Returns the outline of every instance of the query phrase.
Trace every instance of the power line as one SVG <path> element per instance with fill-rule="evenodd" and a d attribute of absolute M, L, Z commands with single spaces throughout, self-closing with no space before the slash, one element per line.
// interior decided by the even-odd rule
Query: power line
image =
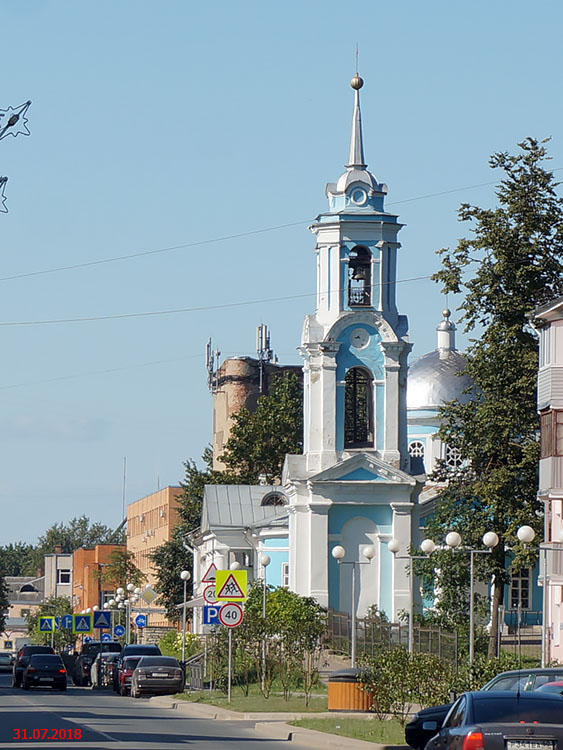
<path fill-rule="evenodd" d="M 151 250 L 137 252 L 118 256 L 34 271 L 0 277 L 0 282 L 56 273 L 66 271 L 79 269 L 159 254 L 167 252 L 221 242 L 276 231 L 287 228 L 304 225 L 311 223 L 311 219 L 307 219 L 244 232 L 159 248 Z M 390 206 L 399 205 L 404 203 L 417 201 L 492 185 L 496 185 L 499 181 L 491 181 L 472 185 L 466 186 L 391 202 L 386 205 Z M 559 171 L 563 168 L 556 168 L 550 171 Z"/>

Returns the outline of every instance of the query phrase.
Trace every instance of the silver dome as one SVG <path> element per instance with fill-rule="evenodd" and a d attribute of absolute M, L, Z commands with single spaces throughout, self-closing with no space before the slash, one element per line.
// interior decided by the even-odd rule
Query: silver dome
<path fill-rule="evenodd" d="M 454 349 L 438 349 L 419 358 L 409 367 L 407 385 L 407 406 L 408 410 L 417 409 L 435 409 L 447 401 L 456 400 L 465 403 L 471 400 L 471 395 L 462 392 L 472 385 L 471 379 L 465 375 L 461 376 L 457 374 L 465 368 L 465 357 Z"/>

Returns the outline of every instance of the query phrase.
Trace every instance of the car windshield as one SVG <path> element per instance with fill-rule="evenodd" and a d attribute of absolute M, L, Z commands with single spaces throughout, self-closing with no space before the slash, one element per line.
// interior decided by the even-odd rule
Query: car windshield
<path fill-rule="evenodd" d="M 473 717 L 475 723 L 534 722 L 560 724 L 563 713 L 563 698 L 561 703 L 557 700 L 552 700 L 547 696 L 533 700 L 527 696 L 500 698 L 492 698 L 485 700 L 473 701 Z"/>
<path fill-rule="evenodd" d="M 150 667 L 161 666 L 174 667 L 179 668 L 179 664 L 177 660 L 173 657 L 153 656 L 146 656 L 141 658 L 138 667 Z"/>
<path fill-rule="evenodd" d="M 140 656 L 138 657 L 128 657 L 124 660 L 123 664 L 123 668 L 126 670 L 134 670 L 136 667 L 141 658 Z"/>
<path fill-rule="evenodd" d="M 63 667 L 64 666 L 61 659 L 58 655 L 44 654 L 40 654 L 36 655 L 32 655 L 30 661 L 30 665 L 47 665 Z"/>

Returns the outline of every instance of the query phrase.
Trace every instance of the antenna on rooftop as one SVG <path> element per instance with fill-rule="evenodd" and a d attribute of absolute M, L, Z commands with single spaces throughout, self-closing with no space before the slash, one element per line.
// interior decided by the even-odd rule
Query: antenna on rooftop
<path fill-rule="evenodd" d="M 213 352 L 212 345 L 212 340 L 210 337 L 206 345 L 206 367 L 208 375 L 207 380 L 209 390 L 214 394 L 218 388 L 217 379 L 217 371 L 221 352 L 217 348 Z"/>
<path fill-rule="evenodd" d="M 265 366 L 273 360 L 277 364 L 277 359 L 271 347 L 270 340 L 270 333 L 266 324 L 261 324 L 257 327 L 256 338 L 256 347 L 259 365 L 259 375 L 260 379 L 259 386 L 259 392 L 261 396 L 264 392 L 265 384 Z"/>

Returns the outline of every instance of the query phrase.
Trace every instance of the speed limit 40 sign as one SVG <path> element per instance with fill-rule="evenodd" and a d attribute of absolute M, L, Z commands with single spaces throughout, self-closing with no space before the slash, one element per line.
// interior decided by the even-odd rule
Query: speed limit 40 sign
<path fill-rule="evenodd" d="M 229 602 L 222 605 L 219 611 L 219 621 L 224 625 L 231 628 L 239 625 L 243 620 L 244 615 L 242 607 L 237 602 Z"/>

